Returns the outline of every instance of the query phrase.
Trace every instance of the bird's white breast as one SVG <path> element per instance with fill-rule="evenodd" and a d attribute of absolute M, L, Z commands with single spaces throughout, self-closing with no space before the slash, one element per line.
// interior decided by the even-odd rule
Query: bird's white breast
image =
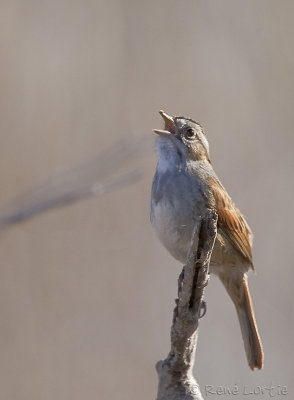
<path fill-rule="evenodd" d="M 164 246 L 171 254 L 175 258 L 184 264 L 187 259 L 188 252 L 190 247 L 192 234 L 195 227 L 200 221 L 205 209 L 205 202 L 199 190 L 196 179 L 187 179 L 187 175 L 182 176 L 177 173 L 171 174 L 167 177 L 161 176 L 162 179 L 155 178 L 151 203 L 151 221 L 158 237 Z"/>
<path fill-rule="evenodd" d="M 207 201 L 203 195 L 201 179 L 201 169 L 196 162 L 193 162 L 193 169 L 187 161 L 187 148 L 178 140 L 172 136 L 168 139 L 160 137 L 157 141 L 158 161 L 156 173 L 153 180 L 151 200 L 151 221 L 158 237 L 167 250 L 171 253 L 171 255 L 182 263 L 186 262 L 189 249 L 190 249 L 192 233 L 204 214 L 207 207 Z"/>
<path fill-rule="evenodd" d="M 151 217 L 152 224 L 158 237 L 164 246 L 171 254 L 175 258 L 184 264 L 186 261 L 187 255 L 193 229 L 191 221 L 187 221 L 183 224 L 183 220 L 178 218 L 174 208 L 169 203 L 162 200 L 153 207 L 153 211 Z"/>

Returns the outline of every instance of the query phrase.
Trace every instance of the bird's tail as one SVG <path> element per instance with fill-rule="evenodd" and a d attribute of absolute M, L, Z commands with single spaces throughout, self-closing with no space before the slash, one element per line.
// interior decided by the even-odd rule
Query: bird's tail
<path fill-rule="evenodd" d="M 249 366 L 253 370 L 256 368 L 261 369 L 263 366 L 263 351 L 257 327 L 253 308 L 250 294 L 247 281 L 247 277 L 245 274 L 240 276 L 240 274 L 236 280 L 236 276 L 232 279 L 227 280 L 220 276 L 221 279 L 234 303 L 237 313 L 244 343 L 245 350 Z"/>

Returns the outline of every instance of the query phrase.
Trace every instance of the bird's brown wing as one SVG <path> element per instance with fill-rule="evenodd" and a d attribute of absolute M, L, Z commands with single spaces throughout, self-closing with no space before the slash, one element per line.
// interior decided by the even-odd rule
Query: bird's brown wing
<path fill-rule="evenodd" d="M 251 243 L 252 233 L 249 226 L 241 213 L 235 205 L 225 189 L 217 178 L 212 177 L 210 181 L 210 187 L 213 205 L 218 214 L 218 225 L 232 244 L 243 256 L 251 265 L 253 270 Z"/>

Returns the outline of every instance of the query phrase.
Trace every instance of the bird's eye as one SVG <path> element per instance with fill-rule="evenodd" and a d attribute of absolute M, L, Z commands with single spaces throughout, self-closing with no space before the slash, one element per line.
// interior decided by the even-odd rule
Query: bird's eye
<path fill-rule="evenodd" d="M 190 140 L 194 139 L 196 137 L 196 133 L 194 129 L 190 127 L 186 129 L 185 133 L 185 137 Z"/>

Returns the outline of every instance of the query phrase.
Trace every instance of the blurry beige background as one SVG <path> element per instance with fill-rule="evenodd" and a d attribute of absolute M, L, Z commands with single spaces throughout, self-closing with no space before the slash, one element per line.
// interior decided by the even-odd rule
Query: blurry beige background
<path fill-rule="evenodd" d="M 293 198 L 294 52 L 294 4 L 291 0 L 155 1 L 58 0 L 44 1 L 2 0 L 0 6 L 1 53 L 0 86 L 0 117 L 1 137 L 0 158 L 1 206 L 28 188 L 65 169 L 89 159 L 124 135 L 147 136 L 154 141 L 151 129 L 163 126 L 157 111 L 161 108 L 172 114 L 183 114 L 199 120 L 207 130 L 214 166 L 223 183 L 246 216 L 255 234 L 254 256 L 257 274 L 250 276 L 250 285 L 265 353 L 265 369 L 251 374 L 246 362 L 240 331 L 234 309 L 220 283 L 213 277 L 206 292 L 208 311 L 201 323 L 195 371 L 204 394 L 205 385 L 239 386 L 240 390 L 271 385 L 287 385 L 289 394 L 278 398 L 293 398 L 293 223 L 292 206 Z M 9 400 L 149 399 L 156 397 L 157 379 L 154 364 L 169 351 L 169 332 L 176 293 L 176 280 L 181 268 L 159 244 L 149 224 L 149 196 L 156 160 L 155 152 L 150 152 L 131 163 L 145 168 L 144 179 L 136 185 L 59 210 L 53 211 L 4 232 L 0 238 L 0 398 Z M 270 397 L 240 394 L 237 398 L 256 399 Z M 229 398 L 209 394 L 208 398 Z"/>

